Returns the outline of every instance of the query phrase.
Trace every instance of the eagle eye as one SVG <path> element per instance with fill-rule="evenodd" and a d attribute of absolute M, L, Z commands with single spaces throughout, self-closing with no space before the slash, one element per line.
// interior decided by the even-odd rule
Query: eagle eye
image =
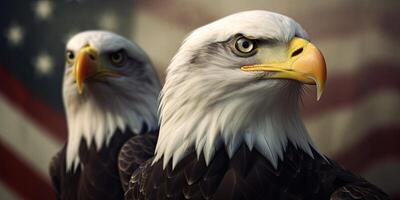
<path fill-rule="evenodd" d="M 72 64 L 75 58 L 74 52 L 70 50 L 67 50 L 65 55 L 66 57 L 66 59 L 67 63 Z"/>
<path fill-rule="evenodd" d="M 110 55 L 110 60 L 113 64 L 117 66 L 121 66 L 125 63 L 127 59 L 127 55 L 126 54 L 123 50 L 118 50 L 120 51 L 112 52 Z"/>
<path fill-rule="evenodd" d="M 246 57 L 254 55 L 256 48 L 256 42 L 243 36 L 239 36 L 235 41 L 234 48 L 234 53 L 239 56 L 244 57 Z"/>

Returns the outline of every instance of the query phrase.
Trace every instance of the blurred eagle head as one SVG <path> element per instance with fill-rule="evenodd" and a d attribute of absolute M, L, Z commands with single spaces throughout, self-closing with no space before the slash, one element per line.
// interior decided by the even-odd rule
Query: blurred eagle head
<path fill-rule="evenodd" d="M 122 131 L 128 128 L 137 133 L 148 130 L 155 130 L 157 126 L 157 106 L 160 84 L 156 73 L 147 55 L 134 43 L 114 33 L 102 31 L 85 31 L 74 36 L 67 42 L 65 57 L 65 68 L 63 86 L 63 97 L 68 121 L 69 137 L 67 158 L 69 165 L 76 156 L 80 139 L 85 138 L 89 146 L 94 138 L 97 149 L 108 143 L 116 128 Z"/>

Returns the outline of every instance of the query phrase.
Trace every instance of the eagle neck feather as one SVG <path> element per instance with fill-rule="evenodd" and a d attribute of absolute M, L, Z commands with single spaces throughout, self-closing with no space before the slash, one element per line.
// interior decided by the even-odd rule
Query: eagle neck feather
<path fill-rule="evenodd" d="M 88 90 L 80 96 L 72 95 L 64 95 L 64 101 L 66 110 L 68 125 L 68 138 L 66 156 L 67 171 L 72 169 L 76 170 L 80 163 L 79 150 L 81 142 L 86 142 L 87 146 L 96 145 L 97 151 L 108 146 L 111 139 L 115 132 L 119 129 L 123 134 L 128 128 L 135 134 L 140 134 L 145 126 L 149 130 L 155 130 L 157 127 L 157 119 L 156 112 L 157 99 L 156 95 L 149 95 L 138 98 L 127 96 L 116 96 L 105 98 L 94 98 L 92 92 Z"/>
<path fill-rule="evenodd" d="M 223 102 L 216 103 L 214 97 L 219 95 L 214 95 L 216 91 L 211 91 L 204 96 L 190 99 L 179 96 L 186 92 L 175 93 L 171 89 L 179 87 L 170 87 L 168 80 L 161 94 L 160 115 L 161 124 L 159 137 L 156 149 L 154 163 L 162 158 L 164 169 L 171 160 L 173 169 L 187 154 L 195 151 L 198 157 L 203 154 L 207 165 L 211 162 L 215 154 L 220 148 L 224 147 L 231 158 L 243 143 L 251 150 L 255 149 L 259 152 L 277 168 L 279 158 L 282 159 L 289 140 L 297 148 L 301 149 L 313 158 L 312 148 L 316 150 L 301 119 L 298 109 L 298 100 L 301 90 L 299 84 L 288 83 L 283 87 L 267 88 L 259 91 L 260 87 L 266 88 L 264 84 L 256 84 L 246 92 L 240 93 L 240 89 L 235 93 L 240 94 L 231 98 L 224 98 Z M 195 84 L 191 84 L 191 91 L 199 91 Z M 278 91 L 290 91 L 282 93 Z M 180 90 L 185 89 L 179 86 Z"/>

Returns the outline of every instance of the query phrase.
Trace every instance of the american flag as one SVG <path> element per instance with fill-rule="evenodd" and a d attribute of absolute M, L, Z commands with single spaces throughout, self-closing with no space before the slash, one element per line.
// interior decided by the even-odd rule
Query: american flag
<path fill-rule="evenodd" d="M 90 29 L 104 29 L 113 31 L 134 40 L 148 52 L 163 79 L 165 68 L 185 36 L 193 29 L 223 16 L 243 10 L 260 9 L 275 11 L 292 17 L 307 30 L 313 41 L 324 53 L 328 69 L 328 80 L 324 95 L 318 103 L 315 99 L 314 88 L 303 99 L 303 115 L 309 132 L 320 150 L 336 160 L 345 167 L 375 183 L 396 199 L 400 199 L 400 42 L 400 16 L 398 12 L 400 2 L 392 1 L 356 1 L 336 0 L 324 1 L 304 0 L 300 2 L 271 0 L 204 0 L 200 1 L 176 0 L 125 0 L 121 1 L 91 0 L 67 0 L 63 1 L 47 0 L 15 1 L 8 0 L 0 2 L 0 164 L 0 199 L 48 199 L 53 197 L 47 171 L 49 160 L 65 141 L 67 133 L 61 95 L 62 72 L 64 65 L 64 45 L 70 36 L 80 31 Z"/>

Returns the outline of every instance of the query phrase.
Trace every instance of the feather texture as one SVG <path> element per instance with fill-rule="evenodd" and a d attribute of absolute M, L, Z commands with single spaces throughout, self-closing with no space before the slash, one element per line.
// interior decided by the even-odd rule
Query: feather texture
<path fill-rule="evenodd" d="M 54 157 L 50 167 L 50 174 L 54 188 L 56 189 L 58 199 L 63 199 L 67 200 L 74 199 L 119 199 L 123 198 L 123 191 L 117 169 L 117 159 L 120 148 L 129 138 L 135 136 L 135 134 L 127 129 L 126 132 L 116 131 L 110 141 L 110 146 L 102 148 L 98 151 L 96 145 L 87 146 L 87 143 L 82 139 L 79 150 L 80 164 L 76 171 L 67 171 L 66 159 L 66 146 Z"/>
<path fill-rule="evenodd" d="M 330 199 L 334 200 L 377 199 L 390 199 L 382 191 L 360 178 L 343 169 L 332 161 L 328 160 L 317 153 L 310 147 L 314 154 L 314 158 L 300 148 L 295 147 L 290 141 L 284 153 L 283 160 L 278 161 L 278 166 L 274 167 L 271 162 L 256 150 L 249 150 L 246 145 L 241 145 L 231 159 L 225 147 L 216 152 L 213 160 L 207 166 L 203 154 L 198 160 L 195 153 L 191 153 L 180 162 L 173 170 L 171 161 L 167 164 L 167 168 L 163 170 L 163 160 L 156 161 L 152 166 L 150 160 L 139 167 L 132 177 L 125 199 L 250 199 L 274 199 L 319 200 Z"/>
<path fill-rule="evenodd" d="M 192 150 L 196 151 L 198 155 L 203 154 L 207 164 L 211 161 L 216 151 L 223 145 L 227 147 L 228 155 L 232 156 L 243 141 L 250 147 L 256 149 L 276 166 L 287 141 L 291 141 L 311 155 L 309 147 L 312 143 L 299 117 L 297 105 L 300 85 L 290 81 L 275 80 L 261 81 L 256 77 L 261 74 L 244 73 L 240 70 L 240 66 L 256 62 L 251 58 L 237 57 L 232 51 L 228 43 L 233 36 L 240 34 L 253 38 L 277 41 L 281 44 L 285 44 L 296 35 L 303 38 L 308 38 L 307 34 L 294 20 L 282 15 L 265 11 L 248 11 L 231 15 L 199 28 L 192 32 L 186 39 L 172 60 L 167 70 L 166 82 L 161 92 L 159 109 L 160 117 L 160 135 L 157 143 L 155 161 L 158 161 L 162 156 L 166 164 L 171 158 L 173 168 Z M 273 112 L 274 107 L 285 106 L 288 112 L 287 118 L 280 118 L 279 113 L 284 111 L 278 109 Z M 237 135 L 238 132 L 246 134 Z M 264 133 L 272 133 L 268 135 Z"/>
<path fill-rule="evenodd" d="M 139 165 L 143 163 L 149 159 L 154 156 L 154 151 L 157 139 L 157 134 L 144 134 L 142 135 L 138 135 L 128 140 L 122 147 L 119 153 L 118 158 L 118 167 L 122 185 L 124 190 L 126 191 L 132 174 L 139 166 Z"/>

